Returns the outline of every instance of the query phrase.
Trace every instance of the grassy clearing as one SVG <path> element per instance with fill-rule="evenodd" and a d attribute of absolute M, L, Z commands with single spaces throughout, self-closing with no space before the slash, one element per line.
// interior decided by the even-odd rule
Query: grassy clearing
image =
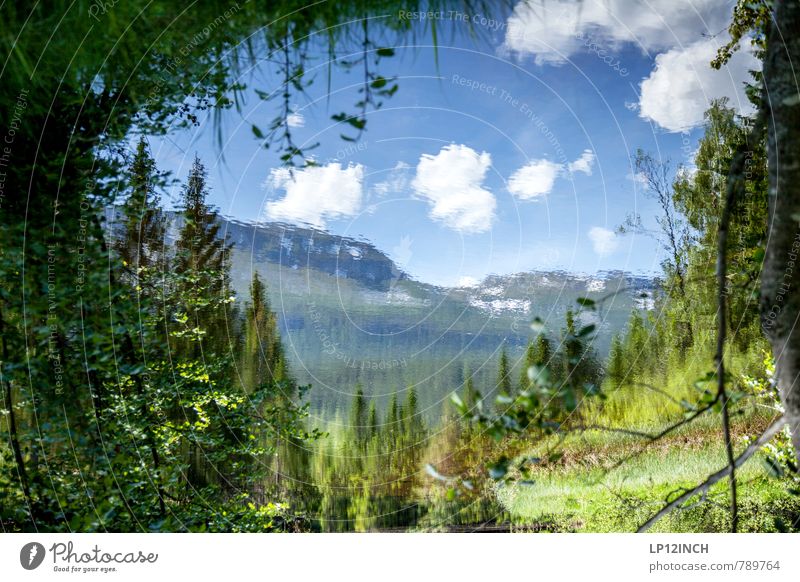
<path fill-rule="evenodd" d="M 584 531 L 588 532 L 633 531 L 664 504 L 665 500 L 683 487 L 693 487 L 726 464 L 724 450 L 718 430 L 709 419 L 683 431 L 671 438 L 645 448 L 635 438 L 606 433 L 594 432 L 572 437 L 563 443 L 564 458 L 558 465 L 539 468 L 533 476 L 534 484 L 509 486 L 497 489 L 497 497 L 517 524 L 546 524 L 551 531 Z M 760 460 L 755 456 L 739 470 L 740 527 L 742 531 L 778 531 L 800 527 L 800 497 L 788 495 L 786 483 L 770 476 Z M 716 485 L 702 502 L 697 498 L 685 509 L 677 511 L 657 524 L 653 531 L 690 532 L 695 531 L 725 531 L 728 526 L 729 491 L 726 481 Z M 638 450 L 644 451 L 615 468 L 609 468 Z M 546 443 L 530 453 L 539 454 Z M 749 427 L 739 425 L 739 434 Z"/>
<path fill-rule="evenodd" d="M 569 435 L 560 443 L 550 438 L 528 448 L 526 455 L 547 458 L 549 451 L 555 449 L 564 454 L 558 462 L 538 466 L 531 475 L 534 483 L 526 486 L 514 485 L 497 489 L 497 498 L 519 526 L 534 525 L 554 531 L 584 531 L 588 532 L 633 531 L 678 494 L 698 484 L 726 465 L 719 413 L 709 412 L 661 440 L 650 443 L 641 438 L 605 431 L 591 431 Z M 653 434 L 665 427 L 666 419 L 681 420 L 685 411 L 680 401 L 696 402 L 702 390 L 716 388 L 697 381 L 707 369 L 710 355 L 699 349 L 683 355 L 683 362 L 664 362 L 663 370 L 671 370 L 669 375 L 654 370 L 621 388 L 607 391 L 607 400 L 585 403 L 582 424 L 626 428 Z M 739 487 L 740 530 L 757 532 L 800 530 L 800 496 L 789 493 L 790 483 L 771 476 L 763 463 L 763 455 L 757 454 L 738 471 Z M 712 488 L 704 499 L 695 498 L 685 507 L 664 518 L 654 527 L 654 531 L 686 532 L 725 531 L 729 528 L 729 487 L 726 479 Z M 751 394 L 733 410 L 733 429 L 737 452 L 745 448 L 744 437 L 759 435 L 775 413 L 766 401 Z M 763 345 L 753 345 L 730 356 L 731 388 L 749 393 L 747 377 L 766 378 Z"/>
<path fill-rule="evenodd" d="M 678 358 L 674 354 L 666 356 L 659 369 L 626 378 L 625 386 L 615 388 L 606 383 L 604 389 L 607 399 L 601 402 L 588 399 L 584 404 L 586 417 L 603 424 L 624 427 L 650 426 L 663 424 L 664 419 L 680 417 L 684 410 L 679 402 L 683 399 L 693 403 L 700 397 L 702 389 L 716 390 L 716 385 L 697 381 L 712 370 L 713 354 L 709 346 L 713 346 L 713 338 L 709 337 L 704 342 Z M 764 378 L 764 361 L 768 347 L 762 339 L 742 351 L 730 349 L 726 361 L 727 370 L 733 380 L 728 389 L 743 390 L 745 377 Z"/>

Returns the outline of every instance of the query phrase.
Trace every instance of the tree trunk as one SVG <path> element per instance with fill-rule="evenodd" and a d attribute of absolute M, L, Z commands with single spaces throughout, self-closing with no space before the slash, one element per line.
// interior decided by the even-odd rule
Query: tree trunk
<path fill-rule="evenodd" d="M 766 89 L 768 137 L 769 191 L 768 236 L 764 266 L 762 273 L 761 310 L 765 333 L 771 344 L 776 364 L 776 378 L 796 454 L 800 460 L 800 265 L 797 261 L 800 250 L 800 120 L 800 96 L 798 92 L 797 67 L 800 61 L 800 3 L 796 0 L 776 0 L 773 24 L 768 37 L 767 52 L 764 64 L 764 78 Z"/>

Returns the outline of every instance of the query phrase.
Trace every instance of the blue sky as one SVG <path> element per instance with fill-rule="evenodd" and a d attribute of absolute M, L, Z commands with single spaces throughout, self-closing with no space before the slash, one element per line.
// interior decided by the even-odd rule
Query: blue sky
<path fill-rule="evenodd" d="M 653 273 L 661 260 L 657 242 L 643 235 L 618 235 L 613 231 L 634 211 L 651 227 L 658 208 L 634 176 L 632 157 L 637 148 L 688 167 L 702 129 L 702 112 L 712 98 L 727 96 L 741 111 L 748 111 L 740 86 L 755 62 L 745 51 L 721 71 L 712 71 L 706 64 L 726 38 L 724 31 L 732 7 L 724 2 L 673 0 L 586 0 L 578 14 L 574 2 L 552 0 L 544 4 L 523 4 L 489 24 L 481 14 L 440 15 L 438 61 L 426 22 L 416 19 L 416 44 L 397 47 L 395 57 L 382 59 L 380 74 L 397 77 L 400 89 L 379 110 L 369 112 L 367 128 L 355 145 L 338 139 L 345 128 L 330 119 L 333 113 L 352 111 L 361 77 L 334 68 L 328 95 L 326 56 L 322 51 L 310 66 L 319 68 L 307 95 L 293 96 L 295 141 L 322 144 L 312 152 L 320 167 L 287 175 L 275 153 L 261 148 L 250 125 L 267 126 L 276 113 L 276 103 L 262 101 L 251 93 L 242 111 L 224 114 L 222 151 L 215 143 L 211 122 L 151 143 L 161 167 L 184 179 L 196 151 L 208 165 L 213 190 L 210 201 L 225 215 L 244 220 L 276 220 L 316 226 L 338 235 L 368 239 L 419 280 L 442 285 L 466 284 L 492 274 L 557 268 L 586 273 L 614 269 Z M 278 81 L 268 69 L 242 79 L 252 88 L 271 91 Z M 480 38 L 470 37 L 464 20 L 472 20 Z"/>

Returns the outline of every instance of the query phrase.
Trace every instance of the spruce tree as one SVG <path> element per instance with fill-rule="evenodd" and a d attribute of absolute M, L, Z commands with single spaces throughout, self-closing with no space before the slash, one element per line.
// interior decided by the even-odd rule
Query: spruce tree
<path fill-rule="evenodd" d="M 529 371 L 531 367 L 538 366 L 547 366 L 551 371 L 557 367 L 553 365 L 553 352 L 550 340 L 545 334 L 541 333 L 537 337 L 535 341 L 529 342 L 525 358 L 525 363 L 520 376 L 520 385 L 521 389 L 529 389 L 533 386 L 533 381 L 529 376 Z"/>
<path fill-rule="evenodd" d="M 236 337 L 231 329 L 234 322 L 233 294 L 229 287 L 230 271 L 229 250 L 220 234 L 220 225 L 216 211 L 207 204 L 208 190 L 206 168 L 196 156 L 182 193 L 181 208 L 182 223 L 176 245 L 176 252 L 169 277 L 171 282 L 170 297 L 171 309 L 170 320 L 175 322 L 170 332 L 171 358 L 192 380 L 181 399 L 184 403 L 178 411 L 196 427 L 188 433 L 187 452 L 189 463 L 187 478 L 189 487 L 201 487 L 222 479 L 224 483 L 235 487 L 236 483 L 226 476 L 230 468 L 242 463 L 242 458 L 225 454 L 226 450 L 241 440 L 242 427 L 235 428 L 223 418 L 219 418 L 218 447 L 201 446 L 195 434 L 209 422 L 202 418 L 215 408 L 224 414 L 220 402 L 227 400 L 234 373 L 229 354 Z"/>
<path fill-rule="evenodd" d="M 418 409 L 418 396 L 414 386 L 409 386 L 407 393 L 406 402 L 403 409 L 404 413 L 404 427 L 407 434 L 413 435 L 417 435 L 420 431 L 422 427 L 422 423 Z"/>
<path fill-rule="evenodd" d="M 625 356 L 622 339 L 619 334 L 615 334 L 613 338 L 609 354 L 607 372 L 607 376 L 611 384 L 615 388 L 619 388 L 622 384 L 625 378 Z"/>
<path fill-rule="evenodd" d="M 511 370 L 505 344 L 502 349 L 499 361 L 498 368 L 497 390 L 508 395 L 512 394 Z"/>
<path fill-rule="evenodd" d="M 367 419 L 367 412 L 365 396 L 361 385 L 357 384 L 351 407 L 349 423 L 357 441 L 360 442 L 364 441 L 368 432 Z"/>
<path fill-rule="evenodd" d="M 369 432 L 369 437 L 373 438 L 377 436 L 379 432 L 379 423 L 377 415 L 376 403 L 373 399 L 370 404 L 369 411 L 369 418 L 368 422 Z"/>
<path fill-rule="evenodd" d="M 465 364 L 464 369 L 464 377 L 462 401 L 465 405 L 468 411 L 472 411 L 472 409 L 476 403 L 476 394 L 474 386 L 474 379 L 468 364 Z"/>
<path fill-rule="evenodd" d="M 399 414 L 397 397 L 396 393 L 393 393 L 390 399 L 389 407 L 387 408 L 386 423 L 387 430 L 391 433 L 395 433 L 397 431 L 399 419 Z"/>
<path fill-rule="evenodd" d="M 549 363 L 553 356 L 552 347 L 550 341 L 546 335 L 540 334 L 537 339 L 536 344 L 535 363 L 539 365 L 545 365 Z"/>
<path fill-rule="evenodd" d="M 250 287 L 250 299 L 245 308 L 245 313 L 243 345 L 240 358 L 242 378 L 245 390 L 251 392 L 261 386 L 272 384 L 284 379 L 286 374 L 276 316 L 271 309 L 266 288 L 258 273 L 254 272 Z"/>
<path fill-rule="evenodd" d="M 197 156 L 192 166 L 187 183 L 183 188 L 181 206 L 183 222 L 176 245 L 175 270 L 178 276 L 178 295 L 181 305 L 177 306 L 179 315 L 187 316 L 184 324 L 187 328 L 197 330 L 194 348 L 189 347 L 190 353 L 195 356 L 200 354 L 197 344 L 201 342 L 208 349 L 219 354 L 225 353 L 229 344 L 228 327 L 233 319 L 230 284 L 230 270 L 229 249 L 220 234 L 220 225 L 216 211 L 206 201 L 209 193 L 206 169 Z"/>
<path fill-rule="evenodd" d="M 138 142 L 136 152 L 128 171 L 129 188 L 122 209 L 121 223 L 114 241 L 114 247 L 122 263 L 122 275 L 135 288 L 139 285 L 140 273 L 157 265 L 164 257 L 165 218 L 159 205 L 160 199 L 157 188 L 161 178 L 157 170 L 155 161 L 150 154 L 146 139 L 142 137 Z"/>
<path fill-rule="evenodd" d="M 564 355 L 563 361 L 565 381 L 575 382 L 577 379 L 577 369 L 582 357 L 583 344 L 576 336 L 575 313 L 570 309 L 568 309 L 565 316 L 566 326 L 564 330 L 564 340 L 562 344 Z"/>

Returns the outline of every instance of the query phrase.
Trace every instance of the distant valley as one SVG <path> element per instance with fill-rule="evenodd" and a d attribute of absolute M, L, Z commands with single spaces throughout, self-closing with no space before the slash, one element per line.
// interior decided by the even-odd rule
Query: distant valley
<path fill-rule="evenodd" d="M 414 280 L 381 251 L 367 241 L 339 237 L 323 231 L 278 223 L 249 224 L 227 219 L 221 228 L 232 244 L 232 283 L 240 299 L 245 302 L 254 269 L 267 281 L 272 307 L 278 314 L 286 351 L 295 376 L 301 383 L 313 385 L 310 394 L 313 409 L 330 414 L 348 404 L 358 382 L 380 402 L 412 385 L 418 390 L 423 411 L 438 416 L 443 399 L 462 384 L 465 364 L 475 376 L 478 389 L 494 384 L 500 350 L 505 345 L 511 359 L 517 365 L 532 334 L 529 324 L 535 316 L 545 321 L 554 340 L 564 324 L 565 310 L 575 307 L 577 297 L 606 298 L 597 314 L 585 314 L 599 329 L 594 348 L 604 357 L 614 333 L 623 328 L 633 307 L 649 308 L 655 283 L 650 279 L 617 271 L 590 276 L 553 271 L 490 276 L 474 287 L 442 288 Z"/>

